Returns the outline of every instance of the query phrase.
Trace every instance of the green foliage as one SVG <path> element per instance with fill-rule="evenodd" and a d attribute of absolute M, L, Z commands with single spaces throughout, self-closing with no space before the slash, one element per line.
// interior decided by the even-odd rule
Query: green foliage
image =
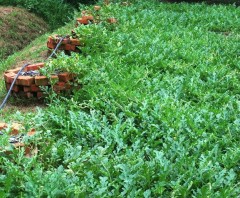
<path fill-rule="evenodd" d="M 211 4 L 236 4 L 238 7 L 240 4 L 240 0 L 168 0 L 166 1 L 173 2 L 185 2 L 196 3 L 196 2 L 198 3 L 203 2 Z"/>
<path fill-rule="evenodd" d="M 35 127 L 38 133 L 34 142 L 39 147 L 39 154 L 31 159 L 27 159 L 17 152 L 0 159 L 1 168 L 0 189 L 2 196 L 51 197 L 238 197 L 240 193 L 239 173 L 240 153 L 239 141 L 240 115 L 239 42 L 240 26 L 239 22 L 240 12 L 235 6 L 217 6 L 178 4 L 167 4 L 141 0 L 128 7 L 112 4 L 105 9 L 111 10 L 111 14 L 119 20 L 117 25 L 114 29 L 104 24 L 99 25 L 81 26 L 76 29 L 81 38 L 85 39 L 86 44 L 82 54 L 76 54 L 72 57 L 61 56 L 57 59 L 49 62 L 49 71 L 53 71 L 58 67 L 78 74 L 83 88 L 67 98 L 56 96 L 46 109 L 41 109 L 35 114 L 11 114 L 11 119 L 23 122 Z"/>
<path fill-rule="evenodd" d="M 38 0 L 0 0 L 0 5 L 9 5 L 22 7 L 29 10 L 34 13 L 40 16 L 47 21 L 51 28 L 54 29 L 61 26 L 66 22 L 70 20 L 70 19 L 73 15 L 74 11 L 74 7 L 69 4 L 63 2 L 63 0 L 53 0 L 55 1 L 49 0 L 40 1 Z"/>

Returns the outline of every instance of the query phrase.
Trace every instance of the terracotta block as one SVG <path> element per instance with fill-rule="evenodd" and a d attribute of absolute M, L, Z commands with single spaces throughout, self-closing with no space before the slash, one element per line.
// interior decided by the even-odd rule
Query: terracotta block
<path fill-rule="evenodd" d="M 93 21 L 94 19 L 95 18 L 91 15 L 86 15 L 82 16 L 83 21 L 84 20 Z"/>
<path fill-rule="evenodd" d="M 109 18 L 108 17 L 107 22 L 112 24 L 117 23 L 117 19 L 113 18 Z"/>
<path fill-rule="evenodd" d="M 77 50 L 76 49 L 76 46 L 71 44 L 65 44 L 64 46 L 64 50 L 73 51 Z"/>
<path fill-rule="evenodd" d="M 60 91 L 66 90 L 66 83 L 64 82 L 60 82 L 56 83 L 53 87 L 53 90 L 57 92 Z"/>
<path fill-rule="evenodd" d="M 71 39 L 70 41 L 72 45 L 74 45 L 79 46 L 80 44 L 80 43 L 79 39 Z"/>
<path fill-rule="evenodd" d="M 84 24 L 84 25 L 88 25 L 89 23 L 88 19 L 84 18 L 85 19 L 81 18 L 77 18 L 77 23 Z"/>
<path fill-rule="evenodd" d="M 49 82 L 54 83 L 59 81 L 59 79 L 58 75 L 51 75 L 50 79 L 52 80 Z"/>
<path fill-rule="evenodd" d="M 58 74 L 59 80 L 60 81 L 65 82 L 69 82 L 67 81 L 73 80 L 73 79 L 75 75 L 71 73 L 67 72 L 62 73 Z"/>
<path fill-rule="evenodd" d="M 101 6 L 94 6 L 94 10 L 97 11 L 101 10 Z"/>
<path fill-rule="evenodd" d="M 28 65 L 25 69 L 25 71 L 38 70 L 43 67 L 44 67 L 44 63 L 35 63 L 37 64 Z"/>
<path fill-rule="evenodd" d="M 59 37 L 56 35 L 52 36 L 51 35 L 48 39 L 48 42 L 55 45 L 58 44 L 61 39 L 61 37 Z M 68 38 L 64 38 L 61 43 L 64 44 L 69 44 L 70 43 L 70 39 Z"/>
<path fill-rule="evenodd" d="M 11 84 L 13 82 L 14 78 L 16 75 L 16 74 L 11 72 L 9 73 L 4 73 L 4 78 L 5 82 Z"/>
<path fill-rule="evenodd" d="M 40 87 L 34 84 L 30 86 L 30 91 L 33 92 L 37 92 L 41 91 Z"/>
<path fill-rule="evenodd" d="M 13 85 L 12 91 L 17 92 L 19 92 L 19 86 L 15 85 Z M 7 90 L 9 90 L 11 86 L 11 84 L 7 83 L 6 86 Z"/>
<path fill-rule="evenodd" d="M 17 74 L 21 69 L 21 67 L 18 67 L 14 69 L 11 69 L 5 72 L 11 73 L 13 73 Z"/>
<path fill-rule="evenodd" d="M 34 77 L 28 76 L 19 76 L 17 79 L 16 84 L 18 85 L 29 86 L 33 84 L 34 84 Z"/>
<path fill-rule="evenodd" d="M 56 44 L 48 42 L 47 43 L 47 47 L 51 49 L 55 49 L 56 48 Z"/>
<path fill-rule="evenodd" d="M 35 84 L 38 86 L 45 86 L 49 84 L 49 79 L 45 76 L 36 76 L 35 79 Z"/>

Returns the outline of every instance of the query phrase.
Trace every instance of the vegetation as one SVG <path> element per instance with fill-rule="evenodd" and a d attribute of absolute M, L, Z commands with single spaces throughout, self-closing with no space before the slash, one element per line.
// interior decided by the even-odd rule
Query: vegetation
<path fill-rule="evenodd" d="M 168 0 L 166 1 L 173 2 L 189 2 L 193 3 L 192 2 L 196 3 L 196 2 L 200 3 L 198 2 L 203 2 L 211 4 L 220 4 L 218 3 L 225 4 L 234 4 L 238 6 L 240 5 L 240 0 Z"/>
<path fill-rule="evenodd" d="M 48 29 L 48 25 L 40 18 L 31 13 L 30 13 L 23 9 L 18 8 L 6 7 L 0 7 L 0 21 L 1 25 L 0 30 L 0 47 L 1 45 L 0 54 L 0 60 L 1 60 L 16 51 L 23 48 L 38 36 L 45 33 Z"/>
<path fill-rule="evenodd" d="M 67 3 L 62 0 L 53 0 L 55 1 L 49 0 L 40 1 L 38 0 L 0 0 L 0 5 L 5 5 L 10 6 L 8 5 L 20 7 L 27 9 L 32 12 L 40 16 L 46 21 L 47 21 L 50 27 L 50 28 L 55 29 L 63 25 L 71 19 L 74 13 L 74 7 Z"/>
<path fill-rule="evenodd" d="M 23 151 L 1 157 L 0 197 L 143 197 L 237 197 L 240 193 L 240 149 L 239 145 L 240 111 L 239 45 L 240 25 L 240 10 L 233 6 L 194 4 L 168 4 L 155 1 L 137 0 L 127 7 L 120 4 L 111 4 L 102 8 L 100 16 L 115 17 L 119 20 L 117 25 L 102 24 L 77 27 L 75 32 L 86 42 L 81 54 L 74 54 L 70 57 L 62 54 L 48 63 L 50 69 L 59 66 L 76 73 L 83 88 L 66 97 L 49 94 L 48 107 L 33 113 L 23 114 L 19 111 L 14 114 L 7 112 L 1 112 L 5 122 L 18 121 L 24 123 L 26 128 L 34 127 L 38 134 L 30 140 L 40 149 L 38 155 L 30 159 L 23 156 Z M 19 52 L 1 64 L 3 68 L 13 63 Z M 69 27 L 61 29 L 59 33 L 69 32 Z M 35 44 L 47 37 L 43 35 Z M 21 54 L 28 54 L 26 50 Z"/>

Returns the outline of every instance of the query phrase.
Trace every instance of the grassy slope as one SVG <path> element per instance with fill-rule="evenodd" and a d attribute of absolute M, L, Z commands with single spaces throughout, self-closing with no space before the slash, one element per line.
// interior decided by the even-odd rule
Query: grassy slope
<path fill-rule="evenodd" d="M 102 196 L 109 197 L 125 196 L 134 197 L 178 197 L 237 197 L 240 193 L 239 173 L 240 153 L 239 143 L 240 113 L 239 93 L 240 85 L 239 70 L 240 38 L 239 9 L 232 6 L 215 6 L 179 4 L 175 5 L 141 1 L 129 7 L 109 6 L 105 11 L 110 10 L 119 20 L 119 24 L 113 32 L 110 27 L 96 26 L 78 28 L 77 32 L 90 32 L 88 44 L 83 50 L 83 54 L 69 58 L 62 56 L 51 64 L 63 65 L 84 75 L 80 80 L 85 86 L 67 100 L 62 98 L 54 98 L 47 108 L 34 114 L 23 115 L 19 113 L 3 117 L 6 121 L 15 119 L 37 128 L 39 134 L 36 140 L 40 149 L 39 155 L 32 159 L 25 159 L 16 153 L 9 157 L 1 158 L 2 176 L 0 181 L 2 194 L 18 195 L 22 192 L 28 196 L 83 196 L 90 195 L 94 197 Z"/>
<path fill-rule="evenodd" d="M 48 29 L 47 25 L 44 21 L 33 14 L 26 11 L 26 10 L 18 8 L 8 7 L 0 7 L 0 47 L 1 45 L 0 54 L 0 60 L 7 57 L 9 55 L 23 48 L 27 45 L 33 40 L 40 35 L 45 33 Z"/>

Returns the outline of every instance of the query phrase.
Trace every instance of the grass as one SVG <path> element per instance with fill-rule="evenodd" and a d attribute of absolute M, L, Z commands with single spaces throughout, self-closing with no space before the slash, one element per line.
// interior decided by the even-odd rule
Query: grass
<path fill-rule="evenodd" d="M 240 193 L 239 172 L 240 155 L 239 140 L 240 117 L 239 94 L 240 85 L 239 70 L 240 38 L 239 9 L 233 6 L 196 4 L 170 4 L 153 1 L 137 1 L 127 8 L 118 4 L 112 4 L 103 8 L 101 14 L 108 17 L 113 16 L 119 20 L 117 26 L 101 25 L 81 26 L 75 30 L 86 43 L 81 53 L 69 57 L 62 55 L 48 64 L 54 67 L 60 66 L 77 73 L 84 88 L 67 97 L 50 95 L 48 105 L 45 109 L 39 109 L 33 113 L 6 114 L 3 119 L 7 122 L 16 121 L 24 123 L 27 128 L 35 127 L 38 135 L 31 140 L 39 147 L 39 154 L 31 159 L 24 158 L 22 152 L 16 152 L 11 155 L 0 158 L 1 167 L 0 188 L 1 196 L 55 197 L 237 197 Z M 7 60 L 13 63 L 17 56 L 13 56 Z"/>
<path fill-rule="evenodd" d="M 4 59 L 5 58 L 14 52 L 15 52 L 23 48 L 40 35 L 46 33 L 48 29 L 48 25 L 41 19 L 23 9 L 10 7 L 0 7 L 1 14 L 0 15 L 0 24 L 1 22 L 0 35 L 1 39 L 0 40 L 0 44 L 1 48 L 0 53 L 0 60 Z"/>

